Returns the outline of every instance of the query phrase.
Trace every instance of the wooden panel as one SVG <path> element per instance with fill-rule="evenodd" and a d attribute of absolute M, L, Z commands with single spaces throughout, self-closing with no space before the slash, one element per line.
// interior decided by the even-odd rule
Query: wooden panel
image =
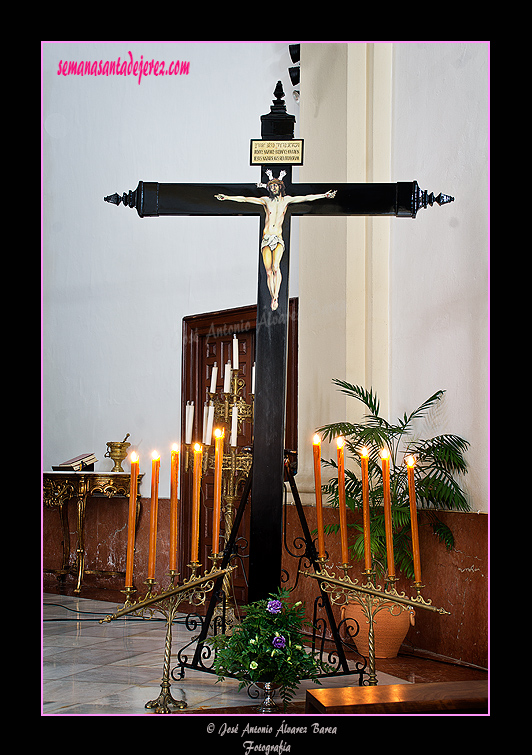
<path fill-rule="evenodd" d="M 222 391 L 224 374 L 223 365 L 232 358 L 233 333 L 237 335 L 239 343 L 239 359 L 240 375 L 246 382 L 242 395 L 249 404 L 252 367 L 255 360 L 256 306 L 251 306 L 187 317 L 183 322 L 182 436 L 185 437 L 184 427 L 185 407 L 187 401 L 194 401 L 196 407 L 192 440 L 201 440 L 203 409 L 211 379 L 214 362 L 218 365 L 217 391 Z M 297 299 L 292 299 L 290 305 L 289 338 L 287 376 L 286 447 L 297 451 Z M 190 557 L 191 504 L 192 497 L 191 474 L 184 471 L 184 452 L 181 456 L 181 471 L 180 521 L 184 523 L 180 530 L 181 541 L 178 548 L 182 560 L 179 566 L 180 573 L 185 576 L 189 574 L 187 567 Z M 212 564 L 208 557 L 212 550 L 212 512 L 214 479 L 212 473 L 205 475 L 202 482 L 202 502 L 200 520 L 200 562 L 208 567 Z M 234 575 L 235 596 L 238 602 L 247 602 L 246 581 L 241 564 Z M 238 438 L 238 448 L 250 447 L 253 442 L 252 428 L 249 423 L 244 423 Z M 241 529 L 244 547 L 249 535 L 249 511 L 246 511 Z"/>
<path fill-rule="evenodd" d="M 488 704 L 488 681 L 465 681 L 439 683 L 386 685 L 370 687 L 351 687 L 307 690 L 306 712 L 316 712 L 330 714 L 348 713 L 354 714 L 456 713 L 487 712 Z"/>

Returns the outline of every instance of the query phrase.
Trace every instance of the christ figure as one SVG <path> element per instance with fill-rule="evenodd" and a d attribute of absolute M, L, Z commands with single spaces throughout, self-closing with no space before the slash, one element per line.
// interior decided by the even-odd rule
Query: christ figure
<path fill-rule="evenodd" d="M 332 190 L 322 194 L 311 194 L 304 196 L 287 196 L 285 186 L 281 179 L 285 174 L 283 170 L 277 179 L 272 177 L 271 171 L 267 171 L 270 178 L 267 184 L 257 184 L 268 190 L 268 196 L 260 197 L 229 196 L 222 194 L 215 195 L 216 199 L 223 201 L 231 201 L 258 204 L 264 206 L 266 218 L 261 245 L 262 256 L 267 276 L 267 283 L 271 296 L 271 309 L 276 310 L 278 306 L 278 298 L 282 278 L 280 270 L 280 263 L 285 248 L 282 233 L 282 226 L 288 205 L 321 199 L 331 199 L 335 197 L 337 190 Z"/>

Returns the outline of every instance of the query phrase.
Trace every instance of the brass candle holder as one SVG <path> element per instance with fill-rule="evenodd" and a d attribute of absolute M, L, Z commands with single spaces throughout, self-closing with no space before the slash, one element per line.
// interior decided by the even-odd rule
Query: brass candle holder
<path fill-rule="evenodd" d="M 198 562 L 194 562 L 189 565 L 191 576 L 180 584 L 176 584 L 179 575 L 172 569 L 170 585 L 158 594 L 155 590 L 155 579 L 149 579 L 146 583 L 148 588 L 144 597 L 135 602 L 131 602 L 132 593 L 136 591 L 130 587 L 126 588 L 126 602 L 117 612 L 102 619 L 99 623 L 109 622 L 129 614 L 146 618 L 152 618 L 157 611 L 166 618 L 166 631 L 162 681 L 160 694 L 157 698 L 146 703 L 144 708 L 151 709 L 156 713 L 170 713 L 187 707 L 187 702 L 174 699 L 170 691 L 170 666 L 172 639 L 172 625 L 178 608 L 183 602 L 199 606 L 204 604 L 208 593 L 214 589 L 218 580 L 225 577 L 234 567 L 219 569 L 216 562 L 211 569 L 202 575 L 198 573 L 201 567 Z"/>
<path fill-rule="evenodd" d="M 237 369 L 231 369 L 230 392 L 215 392 L 207 391 L 207 406 L 213 408 L 213 427 L 224 428 L 224 448 L 222 464 L 222 487 L 221 500 L 224 526 L 222 552 L 227 544 L 233 525 L 237 503 L 239 499 L 238 489 L 249 473 L 252 463 L 251 449 L 238 449 L 237 445 L 231 445 L 232 413 L 235 407 L 238 411 L 238 423 L 237 434 L 242 431 L 244 423 L 249 422 L 252 426 L 254 417 L 254 396 L 250 392 L 251 402 L 246 402 L 242 395 L 246 382 Z M 223 589 L 227 608 L 225 622 L 230 626 L 235 620 L 235 608 L 231 595 L 231 581 L 229 573 L 224 580 Z M 212 436 L 204 446 L 202 465 L 202 472 L 213 471 L 215 464 Z M 193 443 L 185 444 L 185 471 L 191 472 L 193 468 L 193 455 L 191 451 Z M 213 547 L 220 545 L 213 543 Z"/>
<path fill-rule="evenodd" d="M 300 570 L 300 573 L 318 581 L 320 588 L 327 593 L 332 604 L 344 605 L 351 601 L 359 604 L 368 623 L 368 659 L 369 673 L 368 686 L 377 686 L 377 680 L 375 664 L 375 641 L 374 630 L 375 616 L 379 611 L 388 610 L 392 613 L 410 608 L 419 608 L 437 613 L 451 615 L 444 609 L 433 606 L 431 600 L 425 600 L 420 593 L 422 586 L 418 581 L 413 584 L 416 591 L 416 597 L 409 597 L 404 593 L 399 593 L 395 587 L 396 580 L 395 576 L 386 578 L 384 585 L 377 585 L 375 571 L 366 568 L 362 573 L 366 581 L 360 584 L 358 579 L 351 580 L 348 573 L 352 565 L 342 564 L 343 577 L 327 571 L 325 558 L 318 558 L 319 571 L 313 573 Z"/>

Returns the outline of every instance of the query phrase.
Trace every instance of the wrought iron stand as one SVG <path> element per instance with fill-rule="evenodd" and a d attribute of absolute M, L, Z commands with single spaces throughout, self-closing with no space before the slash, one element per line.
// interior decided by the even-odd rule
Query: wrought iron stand
<path fill-rule="evenodd" d="M 315 600 L 313 619 L 312 652 L 318 652 L 323 660 L 328 626 L 336 649 L 328 654 L 327 663 L 335 670 L 329 676 L 359 674 L 359 685 L 363 685 L 363 676 L 366 671 L 367 662 L 351 643 L 341 639 L 340 625 L 345 623 L 350 639 L 355 638 L 356 632 L 346 618 L 337 625 L 327 590 L 318 582 L 320 594 Z M 185 627 L 190 631 L 201 630 L 185 645 L 177 652 L 178 664 L 170 674 L 175 681 L 184 678 L 186 669 L 199 670 L 208 673 L 215 673 L 210 662 L 213 651 L 209 644 L 205 644 L 210 629 L 215 633 L 226 631 L 225 610 L 225 594 L 222 588 L 223 577 L 219 577 L 213 588 L 205 617 L 189 613 L 185 620 Z M 291 467 L 289 455 L 285 459 L 285 479 L 289 482 L 303 534 L 304 551 L 298 555 L 287 550 L 291 555 L 299 558 L 299 567 L 304 560 L 318 574 L 322 570 L 305 516 Z M 227 541 L 220 566 L 222 570 L 227 569 L 235 553 L 235 546 L 241 521 L 251 491 L 253 468 L 251 468 L 247 477 L 230 535 Z M 355 669 L 350 668 L 345 654 L 344 646 L 361 659 L 355 663 Z M 325 608 L 327 620 L 318 620 L 318 608 Z M 196 643 L 192 659 L 186 652 Z M 215 616 L 215 608 L 222 601 L 222 610 Z M 306 573 L 298 569 L 297 574 Z"/>

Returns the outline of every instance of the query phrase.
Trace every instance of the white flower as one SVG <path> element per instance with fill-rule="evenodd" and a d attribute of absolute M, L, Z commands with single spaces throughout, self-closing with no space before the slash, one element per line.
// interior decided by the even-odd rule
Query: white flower
<path fill-rule="evenodd" d="M 253 669 L 253 670 L 258 668 L 258 663 L 255 661 L 251 661 L 250 664 L 250 668 Z"/>

